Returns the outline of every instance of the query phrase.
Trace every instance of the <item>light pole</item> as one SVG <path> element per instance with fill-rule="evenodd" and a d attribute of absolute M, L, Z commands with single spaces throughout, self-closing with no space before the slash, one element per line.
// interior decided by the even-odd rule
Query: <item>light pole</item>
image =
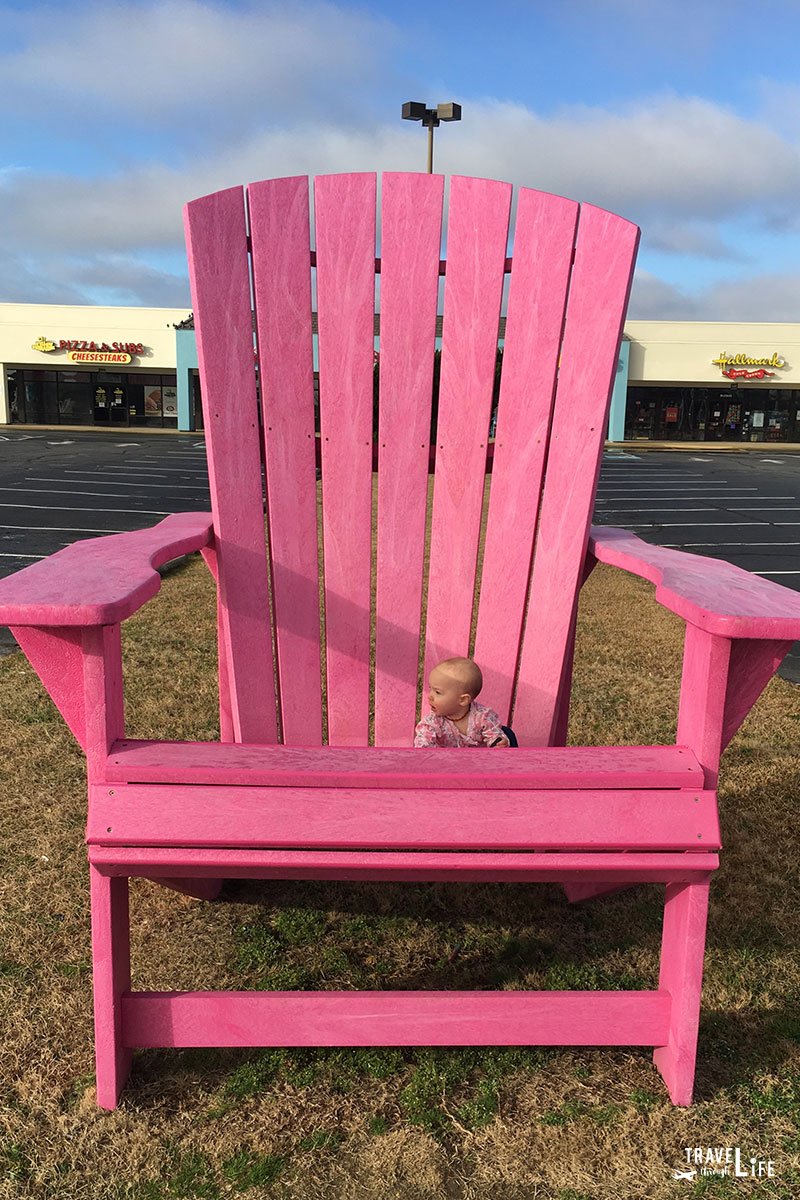
<path fill-rule="evenodd" d="M 405 102 L 402 107 L 402 119 L 421 121 L 423 126 L 428 128 L 428 154 L 427 169 L 428 173 L 433 173 L 433 129 L 443 121 L 461 121 L 461 106 L 456 103 L 439 104 L 436 108 L 427 108 L 425 104 L 420 102 Z"/>

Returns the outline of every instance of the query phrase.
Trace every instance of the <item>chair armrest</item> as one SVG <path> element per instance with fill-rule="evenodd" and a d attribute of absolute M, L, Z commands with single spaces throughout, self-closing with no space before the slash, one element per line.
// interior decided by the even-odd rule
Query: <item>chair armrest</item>
<path fill-rule="evenodd" d="M 730 638 L 769 639 L 792 641 L 800 638 L 800 593 L 760 577 L 724 561 L 652 545 L 623 529 L 603 526 L 591 526 L 588 550 L 596 559 L 645 578 L 656 584 L 656 601 L 706 632 Z"/>
<path fill-rule="evenodd" d="M 152 528 L 89 539 L 77 542 L 0 581 L 0 624 L 12 626 L 83 626 L 116 624 L 131 615 L 158 592 L 161 583 L 157 567 L 175 557 L 198 550 L 209 544 L 213 536 L 213 517 L 207 513 L 178 513 L 167 517 Z"/>

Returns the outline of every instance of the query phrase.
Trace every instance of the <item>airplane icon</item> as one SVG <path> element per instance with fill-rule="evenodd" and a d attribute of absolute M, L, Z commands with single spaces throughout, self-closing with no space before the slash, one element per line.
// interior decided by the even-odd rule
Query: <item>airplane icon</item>
<path fill-rule="evenodd" d="M 673 1179 L 678 1180 L 693 1180 L 697 1173 L 695 1169 L 691 1169 L 687 1171 L 677 1170 L 673 1172 Z"/>

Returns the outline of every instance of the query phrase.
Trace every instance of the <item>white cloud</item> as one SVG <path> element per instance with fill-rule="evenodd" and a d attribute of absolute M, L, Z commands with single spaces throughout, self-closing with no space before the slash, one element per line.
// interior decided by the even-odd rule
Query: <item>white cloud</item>
<path fill-rule="evenodd" d="M 17 15 L 15 47 L 0 54 L 0 103 L 15 105 L 17 112 L 39 111 L 54 129 L 79 119 L 90 123 L 92 137 L 120 117 L 153 128 L 154 138 L 191 127 L 195 146 L 221 133 L 326 110 L 343 115 L 390 69 L 386 57 L 402 36 L 395 25 L 375 15 L 322 2 L 236 6 L 193 0 L 150 0 L 146 3 L 90 3 L 44 8 L 38 5 Z M 110 154 L 125 153 L 124 129 L 107 141 Z"/>
<path fill-rule="evenodd" d="M 775 214 L 793 206 L 800 187 L 800 151 L 772 133 L 705 101 L 668 99 L 624 114 L 585 109 L 547 119 L 517 105 L 481 101 L 468 105 L 468 121 L 437 130 L 436 165 L 442 171 L 501 178 L 586 200 L 617 211 L 654 229 L 654 243 L 681 253 L 700 253 L 723 257 L 726 249 L 713 228 L 716 221 L 743 213 Z M 188 165 L 138 164 L 95 178 L 15 172 L 0 192 L 0 212 L 13 237 L 69 248 L 90 246 L 121 251 L 140 246 L 176 245 L 180 242 L 180 209 L 186 200 L 226 186 L 269 176 L 351 170 L 419 169 L 424 162 L 424 140 L 418 127 L 405 128 L 399 120 L 395 124 L 349 125 L 325 120 L 263 130 L 198 155 Z M 760 156 L 764 170 L 742 172 L 739 157 L 731 157 L 731 147 Z"/>
<path fill-rule="evenodd" d="M 629 308 L 630 319 L 693 320 L 744 322 L 800 322 L 800 272 L 744 275 L 736 279 L 723 281 L 693 292 L 678 288 L 646 271 L 638 269 L 635 276 Z"/>
<path fill-rule="evenodd" d="M 596 203 L 640 221 L 652 216 L 714 220 L 755 207 L 767 213 L 794 211 L 800 179 L 800 149 L 765 126 L 704 99 L 668 96 L 647 100 L 618 111 L 595 108 L 571 108 L 546 119 L 518 104 L 487 101 L 469 105 L 469 136 L 457 144 L 455 137 L 442 148 L 441 168 L 507 178 Z"/>
<path fill-rule="evenodd" d="M 0 102 L 48 134 L 53 125 L 93 139 L 94 148 L 108 145 L 106 160 L 91 176 L 16 166 L 0 174 L 0 258 L 4 263 L 3 289 L 11 300 L 35 293 L 43 299 L 111 286 L 127 273 L 129 293 L 145 303 L 170 303 L 184 284 L 174 274 L 149 267 L 154 252 L 173 255 L 183 250 L 182 207 L 187 200 L 225 187 L 271 176 L 357 170 L 418 170 L 425 162 L 425 133 L 368 97 L 388 94 L 396 83 L 400 99 L 417 84 L 399 76 L 392 57 L 404 39 L 397 26 L 363 9 L 342 9 L 331 3 L 226 6 L 211 0 L 152 0 L 99 5 L 93 0 L 43 15 L 41 6 L 15 16 L 16 34 L 0 52 Z M 488 176 L 563 194 L 617 211 L 643 225 L 643 260 L 648 249 L 708 260 L 748 261 L 719 235 L 719 223 L 744 217 L 764 238 L 796 221 L 800 190 L 800 148 L 790 134 L 704 99 L 663 94 L 617 108 L 570 107 L 546 117 L 512 100 L 463 97 L 464 120 L 436 130 L 435 165 L 440 172 Z M 790 274 L 773 277 L 773 286 L 748 296 L 747 281 L 700 292 L 678 290 L 641 270 L 633 294 L 640 315 L 689 315 L 713 303 L 736 310 L 763 302 L 768 320 L 792 306 Z M 121 61 L 125 69 L 101 70 L 97 64 Z"/>
<path fill-rule="evenodd" d="M 631 319 L 691 320 L 700 319 L 700 304 L 698 298 L 689 294 L 659 278 L 640 267 L 636 272 L 631 292 L 628 314 Z"/>
<path fill-rule="evenodd" d="M 728 243 L 710 221 L 694 221 L 687 219 L 682 222 L 652 219 L 647 222 L 643 230 L 642 239 L 643 249 L 659 251 L 663 253 L 694 257 L 722 262 L 747 261 L 749 256 L 738 246 L 734 247 Z"/>

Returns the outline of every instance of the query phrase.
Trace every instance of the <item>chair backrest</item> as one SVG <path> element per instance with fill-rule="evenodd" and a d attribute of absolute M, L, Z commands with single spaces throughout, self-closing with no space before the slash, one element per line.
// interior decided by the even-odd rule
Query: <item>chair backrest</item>
<path fill-rule="evenodd" d="M 606 211 L 527 188 L 518 191 L 511 257 L 507 257 L 513 187 L 505 182 L 454 176 L 450 179 L 445 260 L 441 261 L 444 177 L 390 172 L 382 175 L 379 250 L 376 257 L 376 175 L 358 173 L 316 177 L 313 184 L 315 250 L 311 246 L 308 178 L 275 179 L 222 191 L 187 204 L 185 217 L 218 560 L 223 675 L 230 689 L 234 739 L 316 746 L 323 740 L 321 684 L 326 679 L 328 742 L 333 745 L 411 745 L 417 712 L 419 668 L 471 650 L 485 677 L 481 699 L 513 723 L 521 744 L 546 745 L 554 739 L 560 681 L 565 670 L 638 236 L 636 226 Z M 505 276 L 509 278 L 495 442 L 488 439 Z M 312 299 L 316 290 L 321 486 L 316 481 Z M 439 395 L 434 447 L 430 443 L 438 301 L 444 276 Z M 379 312 L 379 417 L 373 434 L 376 308 Z M 318 543 L 318 487 L 322 489 L 322 533 Z"/>

